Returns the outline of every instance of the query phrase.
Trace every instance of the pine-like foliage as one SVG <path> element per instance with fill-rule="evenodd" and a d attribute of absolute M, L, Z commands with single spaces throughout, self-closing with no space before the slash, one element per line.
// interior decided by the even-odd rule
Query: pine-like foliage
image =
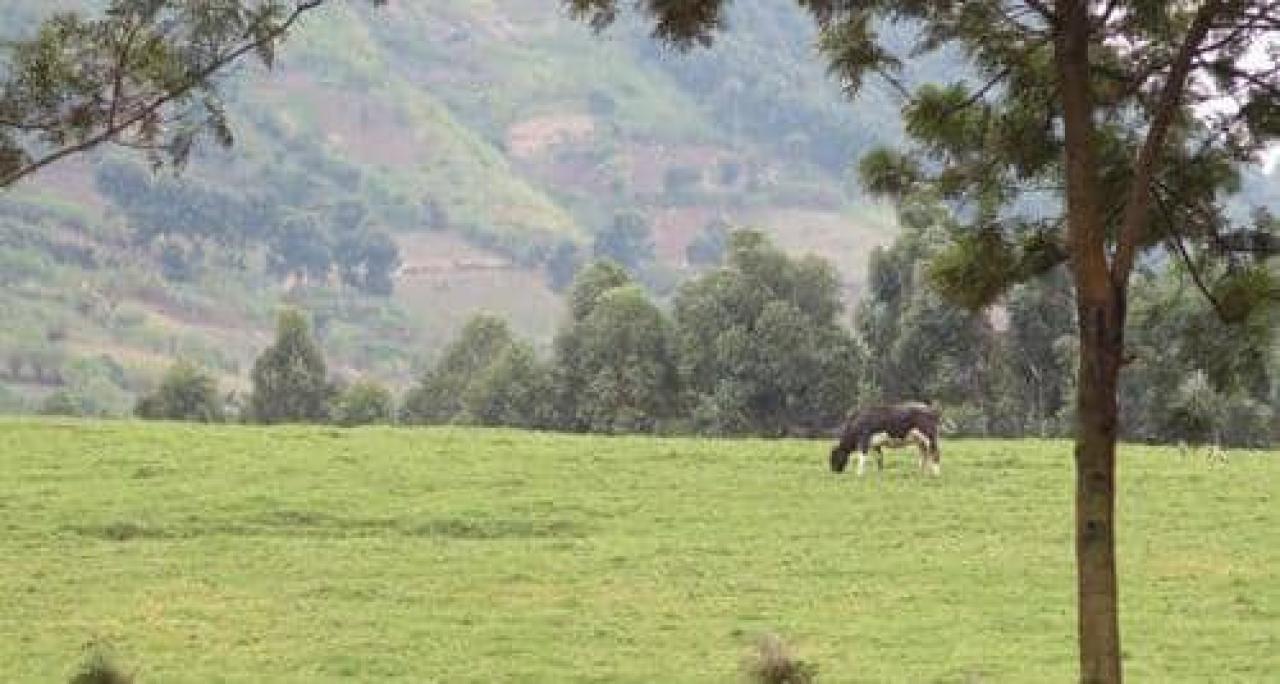
<path fill-rule="evenodd" d="M 262 353 L 255 362 L 251 375 L 253 387 L 249 408 L 250 418 L 257 422 L 269 424 L 323 422 L 329 418 L 329 403 L 333 392 L 327 377 L 327 369 L 322 353 L 312 337 L 307 322 L 299 312 L 287 311 L 279 317 L 275 342 Z"/>
<path fill-rule="evenodd" d="M 197 139 L 207 136 L 226 147 L 235 139 L 218 88 L 217 77 L 233 64 L 250 54 L 270 68 L 282 39 L 304 14 L 324 6 L 329 0 L 111 0 L 98 17 L 75 11 L 58 12 L 43 23 L 33 37 L 6 45 L 4 69 L 0 70 L 0 188 L 68 156 L 110 143 L 143 150 L 153 164 L 184 165 Z M 368 0 L 381 5 L 386 0 Z"/>

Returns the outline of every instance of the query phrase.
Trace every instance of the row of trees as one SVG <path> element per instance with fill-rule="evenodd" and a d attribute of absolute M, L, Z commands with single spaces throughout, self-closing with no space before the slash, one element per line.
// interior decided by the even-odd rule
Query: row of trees
<path fill-rule="evenodd" d="M 720 434 L 751 432 L 777 434 L 834 425 L 853 401 L 861 358 L 852 335 L 838 323 L 841 305 L 835 272 L 817 258 L 791 259 L 758 233 L 743 231 L 730 236 L 726 265 L 684 285 L 677 293 L 671 315 L 658 306 L 619 264 L 604 259 L 580 271 L 568 295 L 570 314 L 555 339 L 553 358 L 541 360 L 530 343 L 517 338 L 503 319 L 483 314 L 472 319 L 404 398 L 397 417 L 407 424 L 458 422 L 600 432 L 694 431 Z M 342 389 L 328 377 L 324 359 L 299 313 L 282 315 L 276 340 L 257 360 L 252 371 L 252 391 L 239 413 L 243 420 L 263 423 L 306 422 L 371 423 L 392 420 L 392 397 L 386 389 L 365 381 Z M 187 363 L 171 367 L 157 390 L 138 402 L 136 414 L 145 418 L 210 421 L 227 420 L 233 412 L 212 379 Z"/>
<path fill-rule="evenodd" d="M 853 405 L 924 397 L 942 405 L 951 429 L 961 434 L 1070 436 L 1074 425 L 1075 366 L 1078 362 L 1073 295 L 1062 268 L 1012 289 L 997 308 L 976 312 L 945 300 L 931 284 L 935 262 L 956 227 L 944 208 L 922 200 L 901 211 L 902 237 L 872 255 L 867 295 L 854 312 L 852 331 L 838 323 L 842 309 L 835 275 L 822 259 L 790 259 L 755 232 L 725 232 L 723 265 L 678 288 L 668 314 L 651 302 L 620 265 L 600 260 L 581 272 L 569 292 L 570 316 L 555 339 L 553 357 L 541 363 L 530 344 L 516 339 L 504 321 L 487 315 L 473 320 L 408 395 L 400 416 L 408 423 L 457 422 L 602 432 L 677 431 L 710 434 L 817 434 L 832 428 Z M 1266 445 L 1276 438 L 1280 390 L 1269 325 L 1262 323 L 1234 336 L 1222 336 L 1210 306 L 1180 295 L 1187 277 L 1169 263 L 1146 271 L 1130 334 L 1131 368 L 1123 383 L 1124 436 L 1132 440 L 1210 442 L 1244 446 Z"/>
<path fill-rule="evenodd" d="M 654 303 L 623 267 L 610 260 L 598 260 L 579 272 L 568 295 L 569 315 L 555 339 L 552 358 L 540 362 L 529 343 L 515 339 L 504 321 L 483 315 L 472 321 L 407 397 L 400 415 L 408 423 L 466 422 L 600 432 L 693 431 L 711 433 L 763 432 L 777 434 L 805 426 L 834 424 L 849 406 L 857 373 L 857 355 L 853 339 L 837 321 L 841 306 L 835 273 L 825 262 L 812 258 L 795 260 L 780 252 L 759 233 L 743 231 L 731 236 L 725 266 L 687 283 L 677 290 L 670 315 Z"/>
<path fill-rule="evenodd" d="M 476 315 L 405 395 L 397 412 L 390 391 L 370 381 L 343 387 L 329 379 L 324 360 L 300 314 L 282 316 L 276 340 L 254 364 L 252 392 L 242 407 L 220 395 L 213 380 L 186 362 L 174 365 L 156 392 L 138 401 L 139 417 L 222 422 L 235 413 L 250 422 L 333 422 L 349 425 L 398 421 L 410 424 L 462 423 L 591 432 L 685 432 L 707 434 L 822 434 L 836 426 L 851 407 L 869 402 L 927 398 L 941 404 L 953 431 L 968 435 L 1070 435 L 1076 358 L 1072 296 L 1062 271 L 1011 290 L 996 314 L 974 312 L 943 300 L 930 285 L 931 265 L 952 226 L 948 214 L 934 203 L 922 202 L 901 212 L 904 234 L 891 246 L 873 251 L 867 295 L 855 311 L 852 330 L 838 322 L 843 310 L 835 271 L 821 258 L 789 258 L 755 231 L 726 232 L 723 264 L 680 286 L 668 311 L 654 303 L 623 266 L 606 259 L 582 269 L 568 293 L 569 315 L 556 336 L 550 358 L 543 359 L 498 316 Z M 1280 386 L 1265 325 L 1247 336 L 1216 336 L 1212 310 L 1180 296 L 1181 277 L 1170 267 L 1144 275 L 1154 281 L 1137 300 L 1131 342 L 1135 360 L 1122 388 L 1126 438 L 1149 441 L 1219 442 L 1230 445 L 1265 445 L 1275 438 Z"/>
<path fill-rule="evenodd" d="M 275 341 L 257 359 L 252 370 L 252 391 L 242 404 L 234 394 L 221 394 L 214 378 L 187 361 L 178 361 L 165 374 L 156 390 L 138 400 L 134 414 L 143 419 L 221 422 L 236 418 L 246 422 L 267 424 L 286 423 L 333 423 L 350 425 L 390 422 L 393 417 L 394 401 L 390 391 L 376 383 L 364 381 L 345 386 L 330 379 L 322 352 L 312 337 L 308 324 L 301 314 L 290 310 L 280 316 Z"/>

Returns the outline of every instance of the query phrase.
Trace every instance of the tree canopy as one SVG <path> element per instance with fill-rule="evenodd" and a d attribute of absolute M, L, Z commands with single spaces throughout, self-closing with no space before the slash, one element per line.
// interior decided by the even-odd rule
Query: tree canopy
<path fill-rule="evenodd" d="M 286 311 L 279 316 L 275 341 L 256 359 L 251 373 L 253 389 L 250 399 L 249 415 L 252 420 L 267 424 L 298 422 L 323 422 L 328 419 L 333 388 L 328 379 L 327 367 L 320 349 L 313 339 L 306 319 L 297 311 Z"/>

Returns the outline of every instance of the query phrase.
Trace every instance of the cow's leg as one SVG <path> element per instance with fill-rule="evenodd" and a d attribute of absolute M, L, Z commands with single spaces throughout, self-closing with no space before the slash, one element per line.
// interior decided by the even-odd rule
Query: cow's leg
<path fill-rule="evenodd" d="M 877 468 L 882 471 L 884 468 L 884 456 L 883 451 L 881 446 L 875 447 Z"/>
<path fill-rule="evenodd" d="M 859 450 L 859 459 L 857 473 L 859 477 L 863 476 L 865 472 L 868 455 L 866 450 Z"/>
<path fill-rule="evenodd" d="M 924 474 L 928 461 L 927 438 L 917 430 L 912 429 L 905 438 L 909 444 L 914 444 L 917 448 L 919 457 L 918 462 L 920 471 Z"/>
<path fill-rule="evenodd" d="M 940 449 L 936 440 L 932 440 L 930 449 L 932 464 L 932 474 L 936 477 L 941 475 L 940 453 Z"/>

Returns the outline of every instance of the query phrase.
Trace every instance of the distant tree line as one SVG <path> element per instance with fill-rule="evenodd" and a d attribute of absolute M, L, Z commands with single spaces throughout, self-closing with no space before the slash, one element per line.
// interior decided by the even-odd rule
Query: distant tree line
<path fill-rule="evenodd" d="M 758 232 L 723 229 L 723 264 L 679 286 L 668 307 L 659 307 L 621 264 L 604 258 L 580 270 L 567 293 L 568 314 L 546 359 L 496 315 L 480 314 L 471 319 L 397 404 L 389 390 L 369 380 L 343 386 L 329 378 L 322 355 L 301 315 L 287 312 L 280 318 L 276 341 L 260 355 L 252 371 L 252 391 L 242 406 L 220 394 L 211 379 L 186 362 L 174 364 L 156 391 L 137 402 L 137 416 L 172 420 L 337 423 L 469 424 L 601 433 L 689 433 L 719 435 L 824 435 L 860 403 L 925 398 L 941 405 L 953 432 L 972 435 L 1063 436 L 1069 432 L 1075 348 L 1072 294 L 1061 273 L 1014 289 L 998 310 L 978 314 L 945 302 L 931 289 L 929 262 L 949 225 L 946 213 L 924 202 L 902 212 L 903 233 L 893 245 L 873 251 L 867 295 L 855 310 L 852 329 L 840 323 L 843 309 L 836 272 L 822 258 L 787 256 Z M 1275 439 L 1280 388 L 1267 332 L 1232 337 L 1213 334 L 1213 312 L 1178 294 L 1179 276 L 1170 269 L 1154 269 L 1152 296 L 1138 299 L 1134 317 L 1133 369 L 1124 387 L 1126 438 L 1147 441 L 1214 441 L 1231 445 L 1265 445 Z"/>
<path fill-rule="evenodd" d="M 1063 267 L 1051 269 L 1042 277 L 1012 288 L 996 307 L 978 313 L 947 302 L 931 283 L 948 264 L 943 251 L 956 227 L 939 205 L 922 200 L 899 211 L 903 234 L 892 246 L 874 251 L 869 268 L 868 292 L 854 314 L 855 334 L 868 352 L 860 399 L 928 397 L 942 404 L 953 429 L 966 434 L 1070 436 L 1074 420 L 1075 370 L 1079 364 L 1073 292 Z M 1206 443 L 1261 447 L 1280 437 L 1280 360 L 1274 342 L 1277 321 L 1261 318 L 1226 335 L 1210 304 L 1199 298 L 1182 296 L 1193 287 L 1187 274 L 1170 262 L 1154 262 L 1138 276 L 1144 286 L 1134 290 L 1127 340 L 1128 369 L 1121 384 L 1122 437 L 1133 441 Z"/>
<path fill-rule="evenodd" d="M 321 207 L 289 206 L 253 193 L 236 194 L 194 182 L 158 177 L 135 163 L 103 163 L 95 172 L 96 187 L 128 217 L 133 239 L 139 246 L 153 249 L 165 278 L 175 281 L 195 280 L 204 261 L 214 252 L 243 267 L 251 256 L 261 255 L 264 268 L 274 276 L 314 283 L 335 281 L 371 295 L 389 295 L 393 288 L 393 275 L 401 263 L 398 247 L 386 231 L 378 228 L 363 203 L 354 199 L 342 199 Z"/>

